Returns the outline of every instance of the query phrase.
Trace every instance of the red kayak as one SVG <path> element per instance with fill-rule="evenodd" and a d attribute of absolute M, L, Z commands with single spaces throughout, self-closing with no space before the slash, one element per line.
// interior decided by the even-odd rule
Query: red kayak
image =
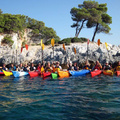
<path fill-rule="evenodd" d="M 38 71 L 30 71 L 29 73 L 30 77 L 35 77 L 40 75 L 40 72 Z"/>
<path fill-rule="evenodd" d="M 0 72 L 0 75 L 4 75 L 4 73 L 2 72 Z"/>
<path fill-rule="evenodd" d="M 93 77 L 98 75 L 102 73 L 102 70 L 95 70 L 91 72 L 91 76 Z"/>
<path fill-rule="evenodd" d="M 116 71 L 118 77 L 119 75 L 120 77 L 120 71 Z"/>
<path fill-rule="evenodd" d="M 43 77 L 46 77 L 51 75 L 51 72 L 45 72 L 44 74 L 43 72 Z"/>

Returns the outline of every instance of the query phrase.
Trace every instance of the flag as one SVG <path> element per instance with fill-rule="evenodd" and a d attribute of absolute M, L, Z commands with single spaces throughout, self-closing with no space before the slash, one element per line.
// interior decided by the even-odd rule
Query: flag
<path fill-rule="evenodd" d="M 21 54 L 23 50 L 23 47 L 21 47 Z"/>

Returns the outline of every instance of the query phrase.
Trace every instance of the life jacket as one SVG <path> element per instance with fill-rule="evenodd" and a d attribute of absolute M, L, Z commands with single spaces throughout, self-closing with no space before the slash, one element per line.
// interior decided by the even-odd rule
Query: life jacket
<path fill-rule="evenodd" d="M 100 70 L 100 68 L 97 64 L 94 68 L 95 69 Z"/>
<path fill-rule="evenodd" d="M 104 70 L 110 70 L 110 66 L 109 65 L 105 65 L 104 68 Z"/>
<path fill-rule="evenodd" d="M 87 65 L 83 66 L 83 69 L 89 70 L 91 68 Z"/>
<path fill-rule="evenodd" d="M 120 71 L 120 65 L 116 67 L 116 71 Z"/>
<path fill-rule="evenodd" d="M 60 68 L 58 66 L 56 69 L 55 67 L 55 72 L 61 71 L 60 70 Z"/>

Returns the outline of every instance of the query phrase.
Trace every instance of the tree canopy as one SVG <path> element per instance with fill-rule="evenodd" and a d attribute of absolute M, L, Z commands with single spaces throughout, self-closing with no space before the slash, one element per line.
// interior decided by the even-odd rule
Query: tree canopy
<path fill-rule="evenodd" d="M 84 26 L 85 23 L 88 29 L 89 28 L 95 27 L 95 31 L 93 35 L 92 41 L 94 41 L 94 40 L 96 33 L 102 33 L 100 32 L 108 33 L 112 29 L 108 25 L 112 23 L 112 17 L 111 17 L 107 14 L 107 10 L 108 10 L 106 2 L 105 4 L 99 4 L 98 2 L 89 0 L 88 1 L 84 1 L 83 4 L 79 4 L 78 7 L 78 8 L 73 7 L 70 12 L 72 16 L 72 19 L 75 23 L 70 27 L 72 27 L 76 28 L 75 37 L 78 37 L 81 31 Z"/>
<path fill-rule="evenodd" d="M 55 38 L 60 39 L 56 34 L 56 32 L 52 29 L 54 28 L 50 28 L 46 27 L 44 22 L 43 21 L 39 21 L 31 18 L 27 16 L 18 14 L 17 15 L 7 14 L 9 13 L 3 14 L 0 8 L 0 33 L 9 33 L 7 34 L 14 32 L 21 32 L 25 30 L 27 28 L 33 29 L 32 30 L 32 32 L 34 36 L 38 35 L 42 35 L 42 37 L 47 39 L 50 38 L 48 39 Z"/>

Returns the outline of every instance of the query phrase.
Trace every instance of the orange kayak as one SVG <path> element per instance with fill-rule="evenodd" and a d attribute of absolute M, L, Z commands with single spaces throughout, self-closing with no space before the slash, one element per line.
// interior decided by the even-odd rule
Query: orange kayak
<path fill-rule="evenodd" d="M 120 71 L 116 71 L 118 77 L 119 75 L 120 77 Z"/>
<path fill-rule="evenodd" d="M 103 74 L 106 75 L 113 76 L 113 71 L 111 70 L 103 70 Z"/>
<path fill-rule="evenodd" d="M 68 71 L 58 71 L 58 74 L 60 78 L 69 77 L 70 75 Z"/>

